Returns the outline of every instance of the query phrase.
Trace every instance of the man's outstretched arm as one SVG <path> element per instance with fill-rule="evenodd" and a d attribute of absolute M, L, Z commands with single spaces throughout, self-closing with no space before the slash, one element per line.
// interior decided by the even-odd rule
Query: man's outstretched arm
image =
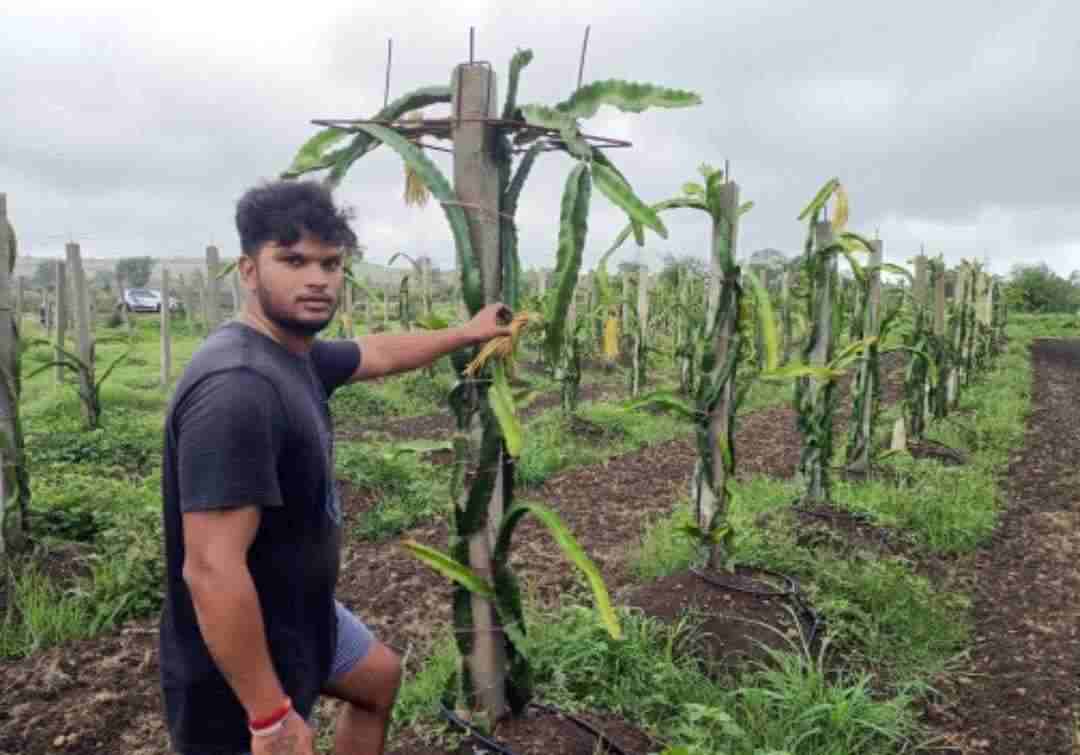
<path fill-rule="evenodd" d="M 482 343 L 496 337 L 509 334 L 509 327 L 498 321 L 510 312 L 503 304 L 490 304 L 476 314 L 468 323 L 452 328 L 402 333 L 386 333 L 364 336 L 356 339 L 362 354 L 361 363 L 348 382 L 356 382 L 409 371 L 427 366 L 442 357 L 460 349 Z"/>

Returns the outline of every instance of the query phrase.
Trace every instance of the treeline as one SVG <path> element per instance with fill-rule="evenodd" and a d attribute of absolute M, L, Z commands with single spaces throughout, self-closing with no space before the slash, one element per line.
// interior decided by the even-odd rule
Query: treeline
<path fill-rule="evenodd" d="M 1080 311 L 1080 270 L 1073 271 L 1068 279 L 1059 276 L 1044 263 L 1030 265 L 1018 265 L 1013 267 L 1006 285 L 1005 294 L 1010 310 L 1034 313 L 1063 313 Z"/>

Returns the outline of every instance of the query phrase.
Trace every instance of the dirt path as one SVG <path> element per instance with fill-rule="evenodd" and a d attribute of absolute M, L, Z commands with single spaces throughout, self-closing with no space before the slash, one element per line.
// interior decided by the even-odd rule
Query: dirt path
<path fill-rule="evenodd" d="M 1023 449 L 1011 460 L 1006 488 L 1008 507 L 991 542 L 975 556 L 975 647 L 967 670 L 945 695 L 948 705 L 932 708 L 931 715 L 955 753 L 1005 755 L 1068 755 L 1080 752 L 1077 730 L 1080 714 L 1080 340 L 1045 340 L 1036 340 L 1032 347 L 1034 379 L 1031 411 Z"/>

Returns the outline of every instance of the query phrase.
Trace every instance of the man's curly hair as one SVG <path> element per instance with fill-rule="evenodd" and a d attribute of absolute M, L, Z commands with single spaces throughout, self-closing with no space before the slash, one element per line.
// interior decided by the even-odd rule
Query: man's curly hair
<path fill-rule="evenodd" d="M 271 242 L 288 247 L 298 242 L 305 233 L 326 244 L 348 248 L 355 246 L 357 238 L 349 225 L 350 213 L 336 207 L 329 190 L 318 182 L 308 181 L 277 180 L 267 182 L 248 190 L 238 201 L 235 218 L 243 253 L 254 257 L 262 246 Z"/>

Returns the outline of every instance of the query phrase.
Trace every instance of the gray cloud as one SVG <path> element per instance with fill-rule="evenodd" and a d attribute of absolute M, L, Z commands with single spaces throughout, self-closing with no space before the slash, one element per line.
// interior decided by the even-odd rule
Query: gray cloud
<path fill-rule="evenodd" d="M 794 253 L 804 230 L 794 218 L 820 185 L 835 174 L 850 188 L 854 226 L 885 238 L 888 257 L 905 260 L 923 244 L 951 260 L 984 256 L 1002 274 L 1017 262 L 1045 261 L 1063 275 L 1080 267 L 1080 167 L 1070 157 L 1080 121 L 1080 51 L 1075 33 L 1080 12 L 1061 1 L 1027 5 L 915 0 L 897 8 L 848 0 L 820 2 L 617 4 L 509 6 L 476 0 L 450 10 L 418 2 L 322 4 L 287 8 L 206 3 L 177 8 L 36 6 L 7 13 L 0 26 L 0 101 L 11 104 L 0 121 L 0 184 L 27 252 L 58 255 L 69 233 L 92 255 L 197 254 L 210 242 L 234 254 L 233 202 L 248 185 L 278 173 L 313 129 L 310 118 L 369 115 L 381 105 L 386 37 L 395 38 L 392 93 L 448 80 L 451 66 L 467 56 L 467 26 L 477 26 L 478 52 L 501 72 L 517 46 L 533 47 L 537 57 L 521 83 L 524 101 L 554 102 L 573 89 L 583 25 L 593 23 L 585 80 L 614 77 L 655 82 L 699 91 L 706 102 L 698 109 L 626 115 L 604 110 L 588 123 L 588 131 L 632 139 L 635 148 L 611 153 L 643 197 L 655 201 L 677 193 L 701 163 L 731 160 L 744 197 L 757 203 L 740 230 L 742 251 L 772 246 Z M 430 254 L 443 265 L 452 265 L 453 249 L 439 208 L 404 208 L 401 165 L 391 153 L 379 151 L 356 165 L 339 194 L 357 210 L 357 229 L 376 262 L 399 250 Z M 522 254 L 528 265 L 551 263 L 556 242 L 559 197 L 570 162 L 563 156 L 547 155 L 530 180 L 519 211 Z M 665 252 L 706 254 L 707 224 L 690 212 L 668 216 L 670 238 L 623 254 L 644 259 Z M 619 215 L 597 194 L 590 223 L 589 261 L 595 260 L 622 226 Z"/>

